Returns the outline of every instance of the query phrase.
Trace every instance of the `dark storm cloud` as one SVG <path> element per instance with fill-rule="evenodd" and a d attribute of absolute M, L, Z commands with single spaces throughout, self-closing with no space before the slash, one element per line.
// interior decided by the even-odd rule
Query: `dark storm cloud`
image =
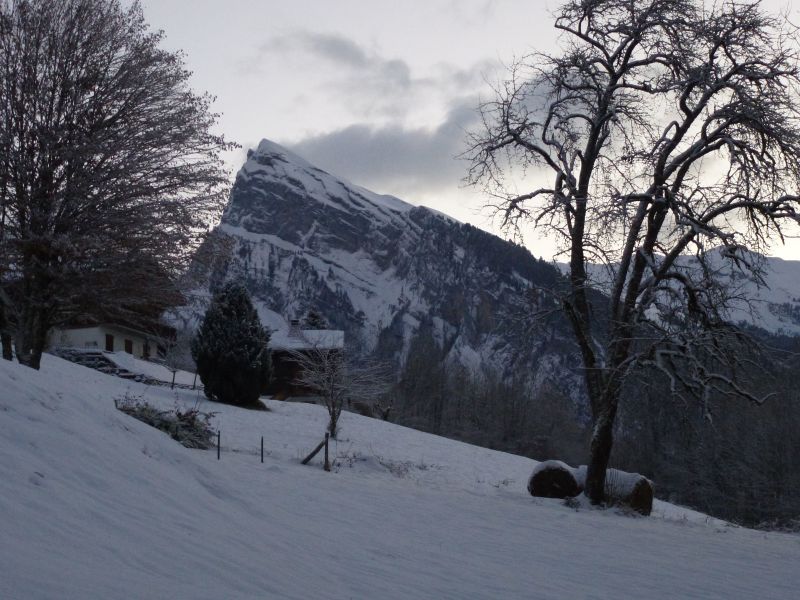
<path fill-rule="evenodd" d="M 475 125 L 477 118 L 474 101 L 465 99 L 452 106 L 443 123 L 432 129 L 412 129 L 397 125 L 379 127 L 366 124 L 357 124 L 326 134 L 310 137 L 291 145 L 292 150 L 318 166 L 335 174 L 343 176 L 378 192 L 401 189 L 403 193 L 426 192 L 457 187 L 466 172 L 466 163 L 456 157 L 465 149 L 465 131 Z"/>

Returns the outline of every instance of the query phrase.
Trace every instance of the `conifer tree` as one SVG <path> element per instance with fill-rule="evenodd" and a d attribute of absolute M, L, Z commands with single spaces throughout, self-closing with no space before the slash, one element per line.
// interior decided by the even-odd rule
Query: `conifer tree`
<path fill-rule="evenodd" d="M 253 407 L 259 405 L 258 397 L 270 379 L 271 365 L 268 347 L 269 334 L 264 328 L 245 288 L 237 283 L 229 283 L 214 296 L 196 336 L 192 343 L 192 356 L 197 366 L 197 371 L 209 399 L 233 405 Z"/>

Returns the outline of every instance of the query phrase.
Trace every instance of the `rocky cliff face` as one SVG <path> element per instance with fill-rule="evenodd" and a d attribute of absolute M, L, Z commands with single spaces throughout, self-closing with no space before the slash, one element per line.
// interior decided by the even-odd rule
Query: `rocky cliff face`
<path fill-rule="evenodd" d="M 561 276 L 554 267 L 533 257 L 526 249 L 426 208 L 413 206 L 396 198 L 373 193 L 328 174 L 281 147 L 265 140 L 250 155 L 238 174 L 221 223 L 199 251 L 193 274 L 196 285 L 188 317 L 201 315 L 212 290 L 222 282 L 235 278 L 246 282 L 266 326 L 276 329 L 286 328 L 287 318 L 301 318 L 313 309 L 334 327 L 345 331 L 348 344 L 354 352 L 373 353 L 402 365 L 416 336 L 432 336 L 446 361 L 461 364 L 474 373 L 493 371 L 504 377 L 522 377 L 534 387 L 549 381 L 561 382 L 574 396 L 580 380 L 569 335 L 563 323 L 535 324 L 529 315 L 547 304 L 545 290 L 556 285 Z"/>

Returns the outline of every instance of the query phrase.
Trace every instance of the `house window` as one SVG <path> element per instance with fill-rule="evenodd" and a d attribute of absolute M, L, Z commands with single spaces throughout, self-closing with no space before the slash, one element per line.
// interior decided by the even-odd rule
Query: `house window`
<path fill-rule="evenodd" d="M 111 334 L 106 334 L 105 337 L 105 350 L 111 352 L 115 351 L 114 350 L 114 336 Z"/>
<path fill-rule="evenodd" d="M 133 354 L 133 344 L 132 340 L 126 339 L 124 341 L 124 351 L 129 354 Z"/>

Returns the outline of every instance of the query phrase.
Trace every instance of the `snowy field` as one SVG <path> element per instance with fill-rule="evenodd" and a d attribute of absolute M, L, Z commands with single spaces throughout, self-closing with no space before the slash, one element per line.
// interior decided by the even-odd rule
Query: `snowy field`
<path fill-rule="evenodd" d="M 119 598 L 442 599 L 797 598 L 800 587 L 800 536 L 758 532 L 729 526 L 694 512 L 658 502 L 652 518 L 624 516 L 613 511 L 573 510 L 555 500 L 531 499 L 524 486 L 535 461 L 467 445 L 349 413 L 342 416 L 340 441 L 331 447 L 337 462 L 332 474 L 321 471 L 319 459 L 303 467 L 298 461 L 322 439 L 327 415 L 321 407 L 268 401 L 271 412 L 254 412 L 208 403 L 195 393 L 129 382 L 47 356 L 40 373 L 0 360 L 0 599 L 106 599 Z M 222 459 L 217 461 L 215 451 L 189 450 L 114 408 L 113 400 L 128 394 L 165 407 L 198 404 L 200 409 L 218 411 L 213 422 L 222 432 Z M 265 436 L 265 463 L 259 460 L 260 436 Z"/>

